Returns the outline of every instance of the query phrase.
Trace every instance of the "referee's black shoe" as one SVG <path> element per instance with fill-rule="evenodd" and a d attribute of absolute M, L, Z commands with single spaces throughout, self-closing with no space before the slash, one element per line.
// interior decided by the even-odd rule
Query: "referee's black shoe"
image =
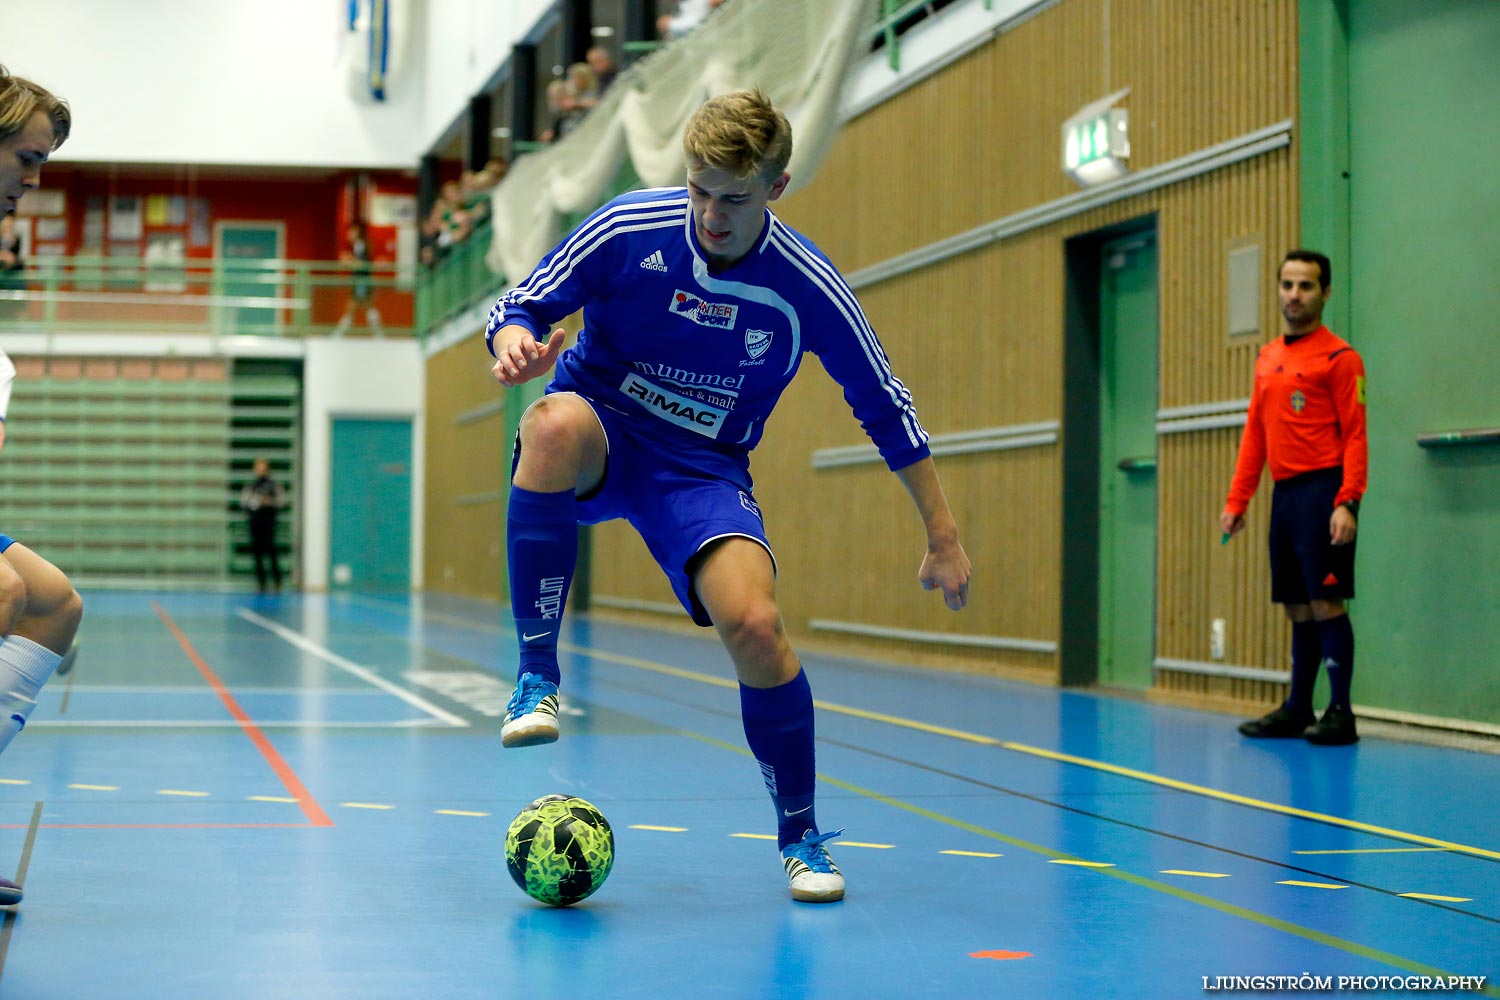
<path fill-rule="evenodd" d="M 1245 722 L 1238 727 L 1238 731 L 1245 736 L 1253 738 L 1282 738 L 1303 737 L 1310 729 L 1316 720 L 1312 712 L 1299 712 L 1284 704 L 1262 718 Z"/>
<path fill-rule="evenodd" d="M 1349 709 L 1331 704 L 1316 724 L 1308 727 L 1304 735 L 1309 743 L 1328 746 L 1353 744 L 1358 741 L 1355 718 Z"/>

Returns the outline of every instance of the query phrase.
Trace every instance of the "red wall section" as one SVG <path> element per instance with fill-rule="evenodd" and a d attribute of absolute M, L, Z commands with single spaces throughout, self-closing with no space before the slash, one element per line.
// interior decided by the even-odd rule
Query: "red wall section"
<path fill-rule="evenodd" d="M 51 165 L 43 171 L 43 187 L 65 192 L 68 255 L 78 254 L 83 246 L 86 208 L 90 198 L 102 199 L 107 206 L 111 196 L 132 195 L 145 199 L 155 195 L 201 200 L 207 212 L 207 245 L 187 239 L 186 253 L 191 259 L 213 256 L 212 235 L 214 222 L 227 220 L 278 221 L 285 223 L 285 257 L 296 260 L 337 260 L 343 245 L 343 230 L 357 201 L 359 173 L 343 172 L 309 178 L 278 176 L 232 176 L 190 177 L 187 170 L 135 173 L 98 168 Z M 416 194 L 416 178 L 397 173 L 366 175 L 366 191 L 394 194 Z M 375 260 L 394 261 L 397 235 L 394 227 L 381 227 L 370 230 Z M 147 237 L 158 232 L 191 233 L 189 220 L 155 226 L 147 219 L 140 242 L 143 253 Z"/>

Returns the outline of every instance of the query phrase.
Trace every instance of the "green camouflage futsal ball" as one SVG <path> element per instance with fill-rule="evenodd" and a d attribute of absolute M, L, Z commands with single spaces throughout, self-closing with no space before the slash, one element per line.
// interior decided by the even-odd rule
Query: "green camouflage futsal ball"
<path fill-rule="evenodd" d="M 519 887 L 535 899 L 554 906 L 567 906 L 587 898 L 604 883 L 613 865 L 614 839 L 610 824 L 595 807 L 584 799 L 552 793 L 537 799 L 522 809 L 509 826 L 506 841 L 506 860 L 510 875 Z"/>

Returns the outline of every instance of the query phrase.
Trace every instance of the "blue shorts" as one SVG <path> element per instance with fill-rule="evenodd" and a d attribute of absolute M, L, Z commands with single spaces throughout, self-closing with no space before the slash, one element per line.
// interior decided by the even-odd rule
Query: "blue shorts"
<path fill-rule="evenodd" d="M 669 581 L 676 597 L 697 625 L 708 627 L 714 624 L 694 591 L 692 578 L 704 548 L 723 537 L 746 537 L 762 545 L 776 564 L 748 474 L 735 458 L 710 449 L 674 448 L 633 429 L 635 419 L 580 395 L 597 416 L 608 443 L 604 478 L 595 490 L 578 498 L 578 522 L 591 525 L 623 517 L 637 530 Z"/>
<path fill-rule="evenodd" d="M 15 540 L 7 535 L 0 534 L 0 553 L 2 553 L 8 549 L 11 545 L 15 544 Z"/>
<path fill-rule="evenodd" d="M 1273 603 L 1306 604 L 1313 600 L 1346 600 L 1354 597 L 1354 572 L 1355 542 L 1336 546 L 1330 540 L 1330 520 L 1342 482 L 1342 469 L 1332 468 L 1300 474 L 1277 482 L 1274 487 L 1269 542 Z"/>

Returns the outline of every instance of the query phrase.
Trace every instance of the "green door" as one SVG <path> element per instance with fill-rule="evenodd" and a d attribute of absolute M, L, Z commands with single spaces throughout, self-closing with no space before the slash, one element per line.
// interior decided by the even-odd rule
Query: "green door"
<path fill-rule="evenodd" d="M 221 269 L 221 293 L 233 302 L 223 309 L 222 333 L 230 334 L 278 334 L 280 325 L 280 312 L 277 308 L 248 305 L 239 300 L 249 298 L 278 298 L 281 290 L 277 271 L 265 262 L 281 259 L 281 226 L 275 223 L 225 222 L 219 225 L 217 253 Z"/>
<path fill-rule="evenodd" d="M 329 582 L 331 589 L 370 591 L 407 591 L 410 586 L 412 424 L 409 419 L 334 419 L 332 429 L 332 479 L 330 493 L 330 551 Z"/>
<path fill-rule="evenodd" d="M 1150 687 L 1153 675 L 1155 614 L 1156 500 L 1156 431 L 1158 348 L 1157 254 L 1154 234 L 1137 235 L 1107 243 L 1102 252 L 1100 342 L 1100 506 L 1099 683 L 1138 688 Z"/>

